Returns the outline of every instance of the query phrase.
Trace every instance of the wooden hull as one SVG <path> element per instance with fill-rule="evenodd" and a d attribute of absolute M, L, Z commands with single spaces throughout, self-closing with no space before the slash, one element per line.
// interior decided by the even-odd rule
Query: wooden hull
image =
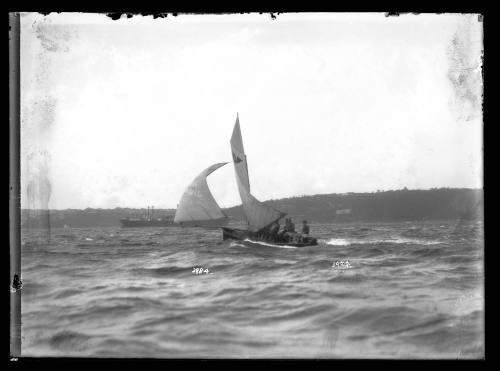
<path fill-rule="evenodd" d="M 312 237 L 303 237 L 302 242 L 273 241 L 262 237 L 256 233 L 246 230 L 226 227 L 222 227 L 223 235 L 223 240 L 231 239 L 243 241 L 247 239 L 254 242 L 263 242 L 279 246 L 292 246 L 297 247 L 314 246 L 318 245 L 316 238 Z"/>
<path fill-rule="evenodd" d="M 240 240 L 245 240 L 243 239 L 249 238 L 249 231 L 240 229 L 230 228 L 226 227 L 222 227 L 223 235 L 223 240 L 231 239 Z"/>

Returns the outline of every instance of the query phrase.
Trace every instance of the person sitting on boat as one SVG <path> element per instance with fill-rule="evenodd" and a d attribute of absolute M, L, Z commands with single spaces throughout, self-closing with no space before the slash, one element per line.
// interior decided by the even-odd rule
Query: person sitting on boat
<path fill-rule="evenodd" d="M 292 242 L 296 233 L 295 230 L 295 226 L 291 218 L 288 218 L 285 220 L 284 233 L 283 235 L 285 242 Z"/>
<path fill-rule="evenodd" d="M 285 218 L 285 224 L 283 228 L 283 232 L 287 232 L 289 227 L 289 219 L 287 218 Z"/>
<path fill-rule="evenodd" d="M 305 235 L 309 235 L 309 230 L 310 232 L 309 225 L 307 224 L 307 220 L 303 220 L 302 230 L 302 234 Z"/>
<path fill-rule="evenodd" d="M 295 227 L 294 223 L 293 223 L 291 218 L 287 218 L 285 221 L 285 226 L 284 228 L 285 232 L 295 232 Z"/>

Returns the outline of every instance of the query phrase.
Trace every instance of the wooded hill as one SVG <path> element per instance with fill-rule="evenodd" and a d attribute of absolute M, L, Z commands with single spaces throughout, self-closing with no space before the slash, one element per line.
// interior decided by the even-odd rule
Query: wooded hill
<path fill-rule="evenodd" d="M 325 194 L 287 198 L 267 201 L 265 203 L 286 213 L 297 221 L 305 219 L 311 222 L 341 222 L 364 221 L 368 222 L 387 221 L 444 220 L 448 219 L 460 220 L 482 219 L 484 206 L 483 195 L 483 190 L 477 189 L 436 188 L 428 190 L 399 190 L 368 193 Z M 146 209 L 117 208 L 113 209 L 88 209 L 82 210 L 78 209 L 56 210 L 22 210 L 21 217 L 23 226 L 40 227 L 49 225 L 53 228 L 62 227 L 66 225 L 73 227 L 96 227 L 119 226 L 119 219 L 127 217 L 139 217 L 147 213 Z M 231 217 L 238 220 L 244 220 L 241 205 L 223 210 Z M 176 214 L 174 209 L 155 209 L 154 216 L 158 217 Z"/>
<path fill-rule="evenodd" d="M 401 221 L 455 219 L 477 219 L 483 217 L 483 191 L 479 189 L 459 189 L 442 188 L 426 190 L 410 190 L 404 189 L 400 190 L 369 193 L 327 194 L 297 197 L 265 201 L 267 205 L 287 213 L 290 217 L 304 219 L 313 222 L 373 221 Z M 243 218 L 241 205 L 224 210 L 227 214 L 236 218 Z"/>

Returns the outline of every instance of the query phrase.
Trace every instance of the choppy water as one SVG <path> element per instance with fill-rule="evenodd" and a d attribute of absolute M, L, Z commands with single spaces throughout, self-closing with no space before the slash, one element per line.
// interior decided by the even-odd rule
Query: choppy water
<path fill-rule="evenodd" d="M 168 228 L 142 229 L 103 228 L 99 229 L 52 229 L 49 243 L 43 242 L 43 231 L 22 231 L 22 355 L 27 356 L 52 356 L 204 358 L 220 357 L 255 358 L 482 358 L 484 354 L 483 256 L 484 246 L 483 228 L 481 223 L 423 222 L 419 223 L 311 225 L 311 234 L 320 238 L 320 246 L 300 248 L 222 241 L 220 230 Z M 194 267 L 208 269 L 209 273 L 193 274 Z"/>

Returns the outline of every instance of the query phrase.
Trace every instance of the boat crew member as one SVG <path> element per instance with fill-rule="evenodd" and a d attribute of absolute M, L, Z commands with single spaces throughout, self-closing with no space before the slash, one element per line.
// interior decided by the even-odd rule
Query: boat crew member
<path fill-rule="evenodd" d="M 283 232 L 287 232 L 289 228 L 289 219 L 287 218 L 285 218 L 285 224 L 283 228 Z"/>
<path fill-rule="evenodd" d="M 292 222 L 291 218 L 287 218 L 285 221 L 284 231 L 287 232 L 293 232 L 295 228 L 294 229 L 294 224 Z"/>
<path fill-rule="evenodd" d="M 307 224 L 307 220 L 303 220 L 302 230 L 302 234 L 307 235 L 309 234 L 309 225 Z"/>
<path fill-rule="evenodd" d="M 295 226 L 291 218 L 287 218 L 285 221 L 284 232 L 285 242 L 291 242 L 296 232 L 295 231 Z"/>

